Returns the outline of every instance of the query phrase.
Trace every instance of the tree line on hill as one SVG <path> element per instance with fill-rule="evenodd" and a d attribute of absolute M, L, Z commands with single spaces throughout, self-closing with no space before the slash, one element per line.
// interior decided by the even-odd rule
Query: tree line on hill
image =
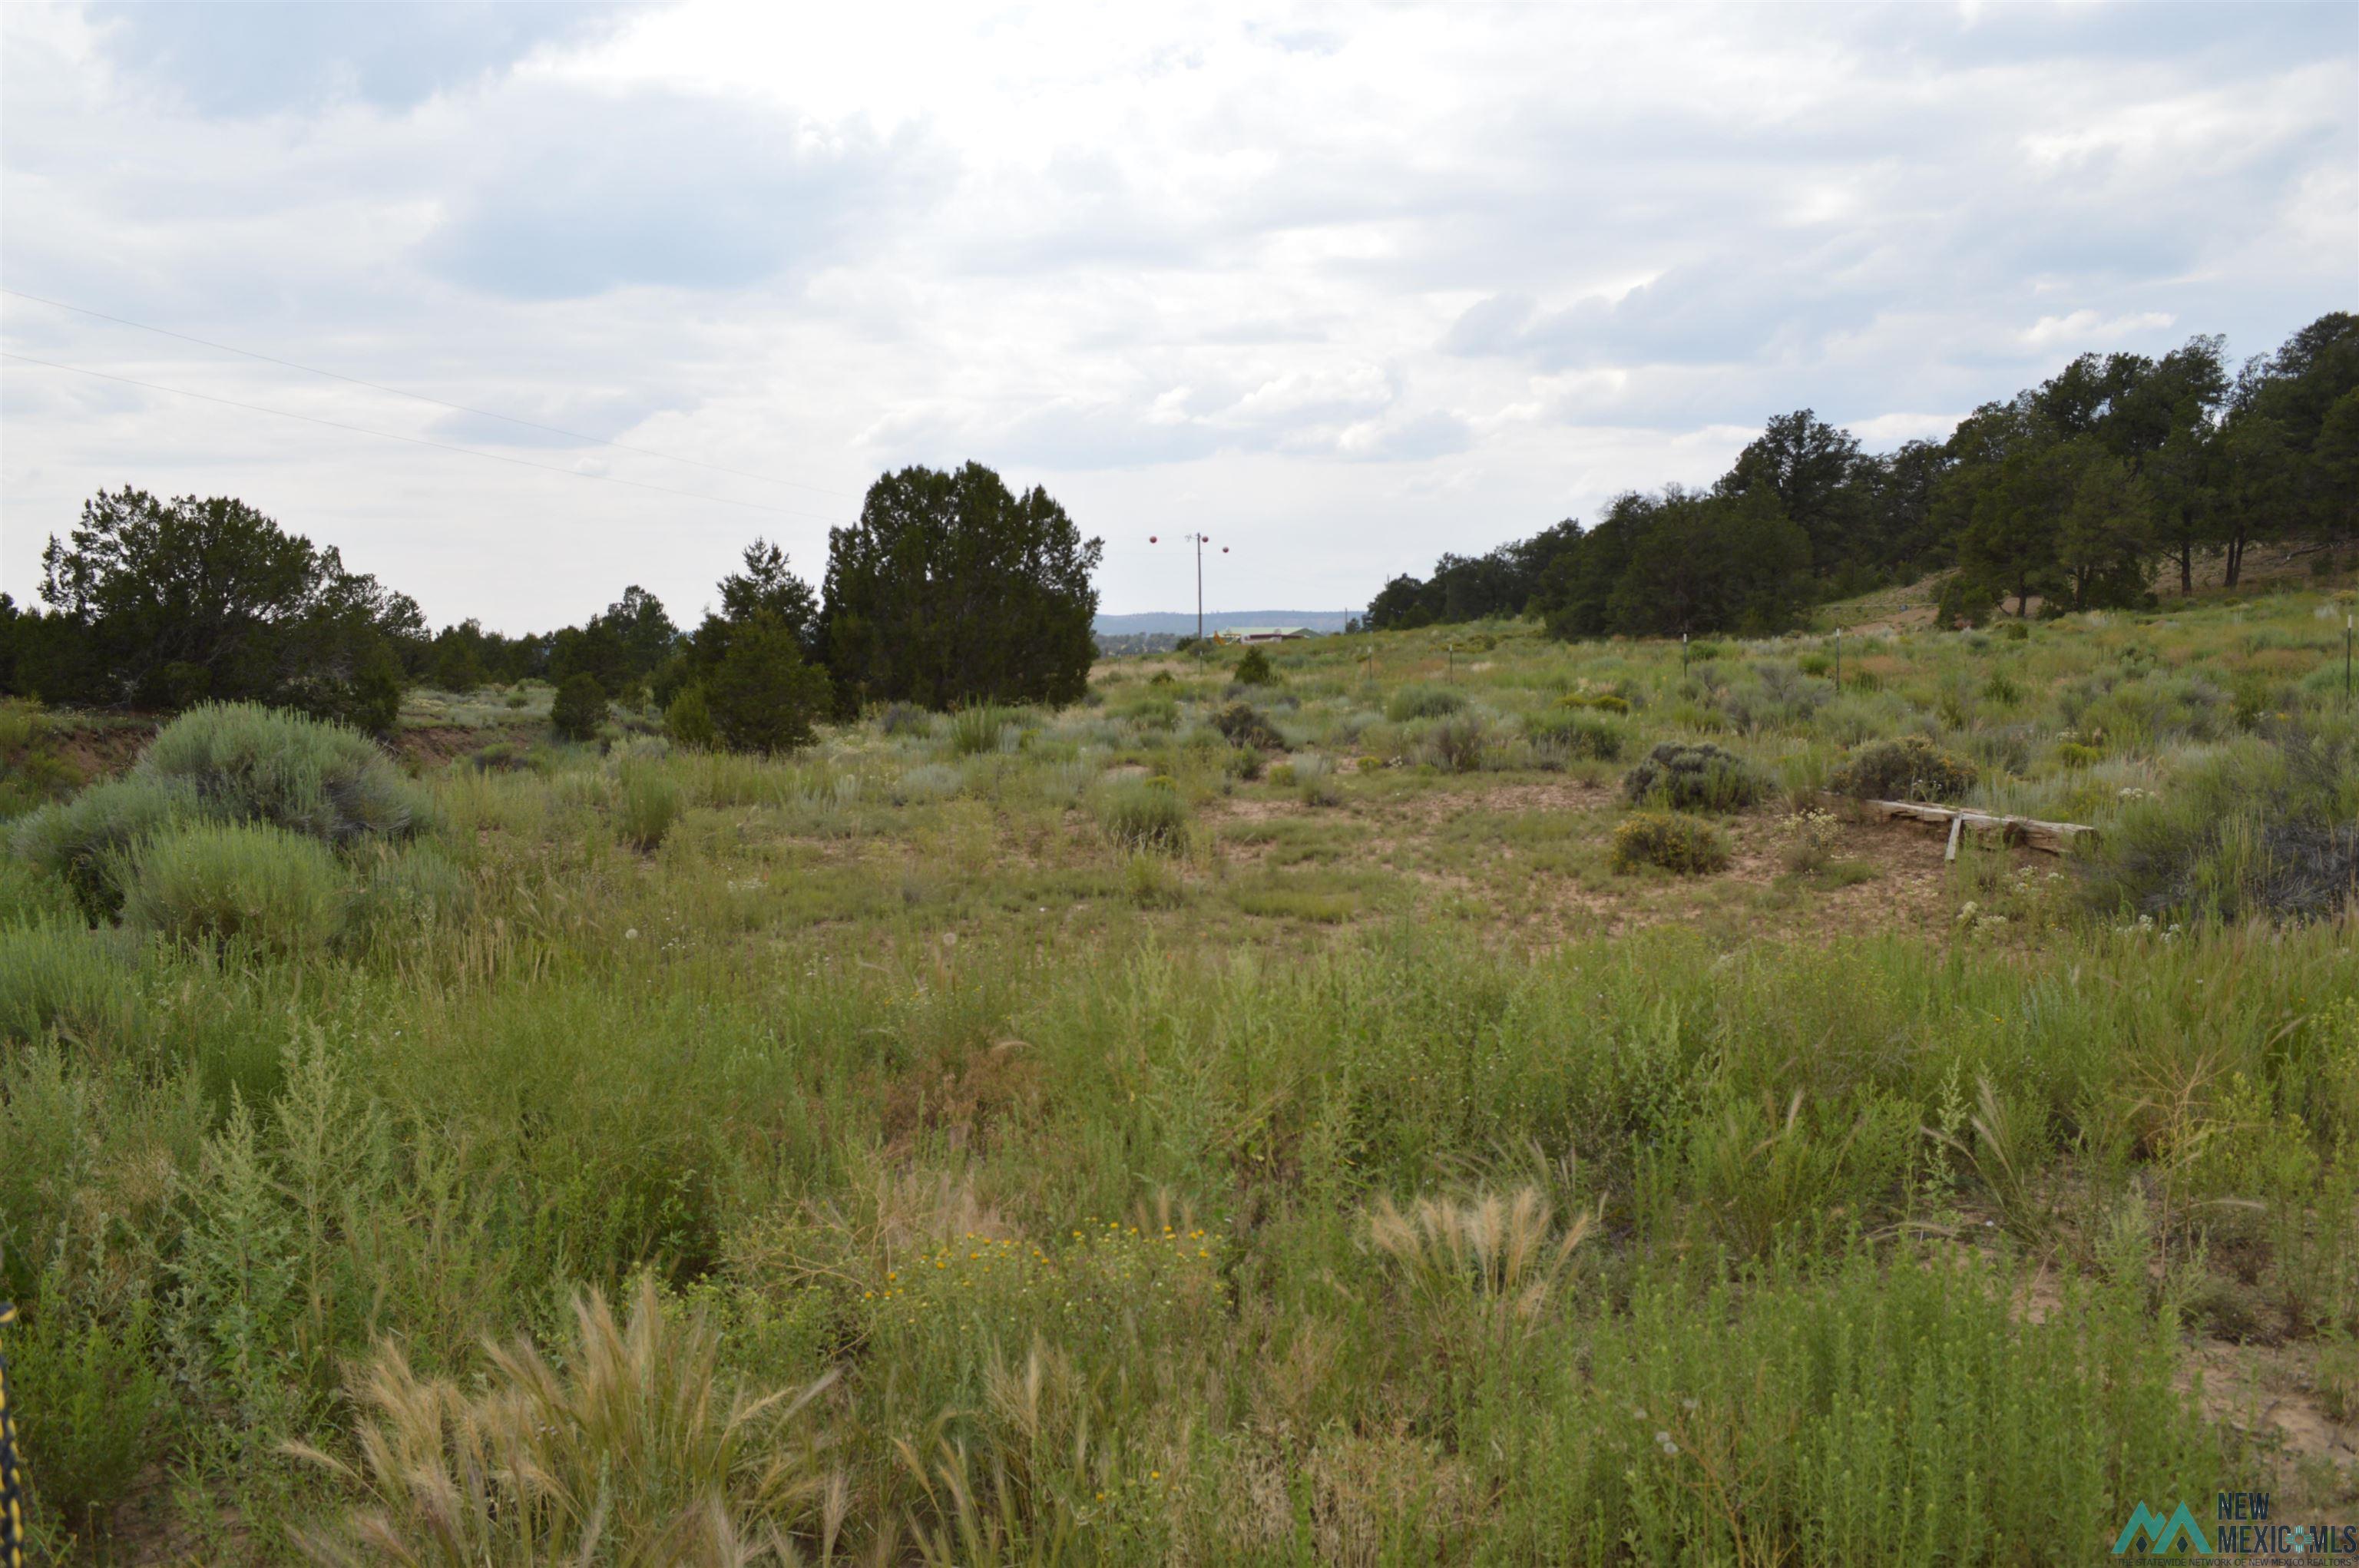
<path fill-rule="evenodd" d="M 2234 586 L 2254 542 L 2298 539 L 2320 545 L 2330 558 L 2359 540 L 2359 315 L 2333 311 L 2300 330 L 2277 350 L 2231 370 L 2221 336 L 2199 336 L 2161 357 L 2084 354 L 2041 385 L 1974 409 L 1944 441 L 1914 441 L 1879 455 L 1807 409 L 1774 418 L 1715 485 L 1620 495 L 1592 528 L 1570 519 L 1481 556 L 1443 554 L 1430 577 L 1397 576 L 1371 602 L 1366 625 L 1380 630 L 1533 613 L 1558 637 L 1781 631 L 1815 604 L 1947 571 L 1940 604 L 1944 618 L 1980 622 L 2006 603 L 2024 614 L 2033 597 L 2061 609 L 2143 603 L 2158 565 L 2190 590 L 2198 561 L 2217 559 Z"/>
<path fill-rule="evenodd" d="M 1093 659 L 1099 539 L 1085 540 L 1065 510 L 1038 487 L 1016 495 L 991 470 L 973 462 L 954 472 L 911 467 L 878 478 L 853 526 L 832 529 L 826 574 L 819 592 L 792 572 L 783 550 L 758 539 L 718 586 L 719 605 L 684 631 L 655 595 L 634 584 L 602 613 L 555 632 L 508 637 L 469 619 L 429 635 L 419 605 L 234 498 L 158 498 L 130 488 L 92 497 L 67 538 L 52 538 L 43 555 L 42 609 L 0 595 L 0 692 L 66 704 L 172 711 L 210 700 L 255 700 L 382 731 L 392 726 L 405 686 L 420 682 L 456 691 L 536 678 L 557 684 L 560 729 L 592 728 L 612 699 L 658 703 L 681 739 L 747 749 L 782 750 L 808 740 L 813 719 L 877 702 L 913 702 L 940 710 L 974 702 L 1070 702 L 1081 696 Z"/>

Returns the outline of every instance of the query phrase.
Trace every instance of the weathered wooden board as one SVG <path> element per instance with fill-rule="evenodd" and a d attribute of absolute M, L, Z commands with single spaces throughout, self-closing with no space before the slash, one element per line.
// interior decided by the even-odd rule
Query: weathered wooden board
<path fill-rule="evenodd" d="M 1955 859 L 1962 832 L 1998 833 L 2007 839 L 2052 854 L 2065 854 L 2079 837 L 2097 833 L 2091 825 L 1992 814 L 1928 803 L 1872 800 L 1860 803 L 1888 819 L 1905 819 L 1951 827 L 1945 859 Z"/>

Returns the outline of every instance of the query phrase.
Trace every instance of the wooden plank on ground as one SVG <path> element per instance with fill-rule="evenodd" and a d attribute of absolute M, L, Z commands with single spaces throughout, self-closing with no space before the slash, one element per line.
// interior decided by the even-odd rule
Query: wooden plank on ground
<path fill-rule="evenodd" d="M 1994 814 L 1922 802 L 1869 800 L 1860 803 L 1889 819 L 1905 819 L 1951 828 L 1945 859 L 1955 859 L 1962 832 L 1997 833 L 2008 840 L 2052 854 L 2065 854 L 2075 840 L 2098 831 L 2090 825 Z"/>

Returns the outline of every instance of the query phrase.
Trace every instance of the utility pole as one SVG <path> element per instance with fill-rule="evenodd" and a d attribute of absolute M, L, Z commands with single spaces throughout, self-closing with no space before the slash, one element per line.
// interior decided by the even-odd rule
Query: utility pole
<path fill-rule="evenodd" d="M 1833 636 L 1834 663 L 1834 682 L 1839 692 L 1842 685 L 1841 659 L 1842 656 L 1842 627 L 1836 626 Z"/>
<path fill-rule="evenodd" d="M 1200 650 L 1204 637 L 1203 586 L 1202 563 L 1203 546 L 1210 541 L 1208 535 L 1201 532 L 1192 532 L 1180 537 L 1180 542 L 1190 542 L 1195 546 L 1196 567 L 1197 628 L 1196 640 Z M 1149 544 L 1159 543 L 1159 536 L 1150 536 Z M 1220 553 L 1228 553 L 1228 547 L 1222 547 Z"/>

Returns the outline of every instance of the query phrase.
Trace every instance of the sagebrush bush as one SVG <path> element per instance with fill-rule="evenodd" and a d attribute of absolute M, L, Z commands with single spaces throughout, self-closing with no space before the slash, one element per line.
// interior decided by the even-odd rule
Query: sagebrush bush
<path fill-rule="evenodd" d="M 1228 704 L 1213 717 L 1213 726 L 1234 745 L 1253 747 L 1265 752 L 1283 752 L 1286 748 L 1284 737 L 1262 713 L 1248 703 L 1239 702 Z"/>
<path fill-rule="evenodd" d="M 1489 739 L 1488 728 L 1477 715 L 1462 713 L 1446 717 L 1436 724 L 1426 737 L 1425 747 L 1434 764 L 1449 772 L 1475 772 L 1482 767 Z"/>
<path fill-rule="evenodd" d="M 1544 713 L 1527 721 L 1525 732 L 1534 747 L 1549 756 L 1570 759 L 1613 761 L 1621 759 L 1627 741 L 1624 727 L 1602 713 L 1576 710 Z"/>
<path fill-rule="evenodd" d="M 1866 742 L 1848 754 L 1831 774 L 1827 785 L 1832 791 L 1862 799 L 1908 800 L 1954 802 L 1962 800 L 1978 777 L 1973 763 L 1940 748 L 1921 735 Z"/>
<path fill-rule="evenodd" d="M 1409 684 L 1397 689 L 1387 698 L 1385 708 L 1386 717 L 1395 723 L 1425 718 L 1440 718 L 1455 713 L 1465 704 L 1462 694 L 1451 688 L 1427 684 Z"/>
<path fill-rule="evenodd" d="M 66 883 L 86 913 L 94 919 L 110 918 L 120 910 L 134 847 L 157 833 L 212 816 L 206 804 L 187 782 L 135 776 L 93 785 L 69 800 L 43 807 L 16 822 L 10 840 L 14 854 Z"/>
<path fill-rule="evenodd" d="M 1186 806 L 1170 784 L 1148 780 L 1120 783 L 1107 789 L 1099 800 L 1097 813 L 1103 830 L 1114 844 L 1127 850 L 1153 849 L 1173 854 L 1186 849 L 1190 828 Z"/>
<path fill-rule="evenodd" d="M 187 942 L 245 941 L 272 952 L 307 953 L 326 948 L 343 929 L 352 891 L 344 868 L 320 842 L 274 826 L 245 823 L 203 823 L 170 833 L 144 844 L 125 892 L 124 920 L 132 927 Z"/>
<path fill-rule="evenodd" d="M 421 799 L 375 741 L 340 724 L 254 703 L 205 704 L 181 714 L 156 735 L 134 768 L 132 777 L 190 789 L 210 815 L 234 822 L 264 822 L 340 846 L 365 837 L 402 837 L 420 826 Z"/>
<path fill-rule="evenodd" d="M 1633 813 L 1617 824 L 1613 838 L 1611 863 L 1616 872 L 1628 872 L 1648 865 L 1682 876 L 1714 873 L 1725 869 L 1733 857 L 1727 834 L 1707 820 L 1673 811 L 1650 811 Z"/>
<path fill-rule="evenodd" d="M 881 732 L 888 736 L 906 735 L 923 736 L 931 734 L 933 715 L 920 705 L 904 701 L 889 702 L 879 713 L 878 722 Z"/>
<path fill-rule="evenodd" d="M 592 739 L 607 717 L 607 695 L 596 679 L 586 672 L 577 672 L 568 677 L 558 689 L 550 711 L 551 727 L 560 738 L 578 742 Z"/>
<path fill-rule="evenodd" d="M 1660 743 L 1624 778 L 1624 791 L 1631 802 L 1664 805 L 1679 810 L 1740 810 L 1762 800 L 1770 790 L 1767 779 L 1742 757 L 1711 743 Z"/>
<path fill-rule="evenodd" d="M 134 1015 L 136 975 L 104 934 L 74 926 L 43 923 L 0 926 L 0 1041 L 37 1040 L 54 1028 L 82 1038 L 122 1029 Z"/>
<path fill-rule="evenodd" d="M 1343 791 L 1331 759 L 1322 754 L 1309 754 L 1298 758 L 1294 765 L 1294 783 L 1303 805 L 1315 808 L 1327 808 L 1340 805 L 1343 799 Z"/>

